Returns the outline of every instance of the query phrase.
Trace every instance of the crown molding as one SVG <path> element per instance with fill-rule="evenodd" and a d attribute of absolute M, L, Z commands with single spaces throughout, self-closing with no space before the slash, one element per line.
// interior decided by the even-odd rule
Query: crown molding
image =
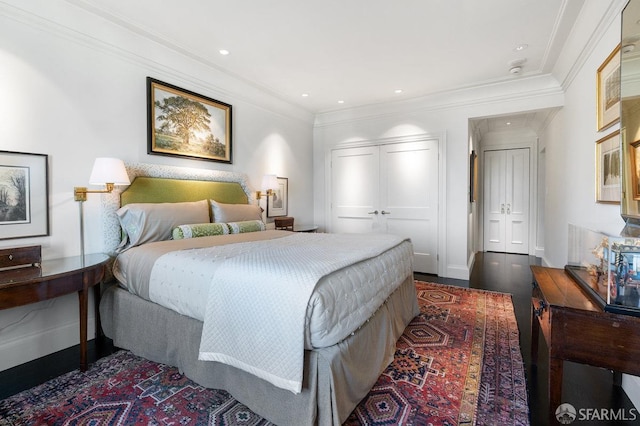
<path fill-rule="evenodd" d="M 302 122 L 307 125 L 314 123 L 314 114 L 300 106 L 292 104 L 265 88 L 230 73 L 202 57 L 132 24 L 95 6 L 91 2 L 83 0 L 50 0 L 41 4 L 29 2 L 6 1 L 0 2 L 0 15 L 35 29 L 118 58 L 148 70 L 148 74 L 155 74 L 154 77 L 169 79 L 172 83 L 234 103 L 241 102 L 278 116 Z M 209 78 L 212 74 L 220 76 L 219 80 L 226 84 L 215 83 Z M 125 45 L 108 41 L 127 39 L 131 41 Z M 161 62 L 156 58 L 163 58 Z"/>

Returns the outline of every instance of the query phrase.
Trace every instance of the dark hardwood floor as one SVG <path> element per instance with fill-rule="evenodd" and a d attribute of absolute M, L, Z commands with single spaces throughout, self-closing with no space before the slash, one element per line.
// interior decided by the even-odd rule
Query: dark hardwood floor
<path fill-rule="evenodd" d="M 532 368 L 530 352 L 530 303 L 532 279 L 530 265 L 539 263 L 539 259 L 530 256 L 499 253 L 478 253 L 471 276 L 469 281 L 444 278 L 430 275 L 416 274 L 416 279 L 466 287 L 512 293 L 514 308 L 520 331 L 520 341 L 528 387 L 531 416 L 531 424 L 535 426 L 547 424 L 548 402 L 546 391 L 548 382 L 546 376 L 548 369 L 544 339 L 540 339 L 540 354 L 537 368 Z M 563 400 L 579 408 L 608 409 L 608 408 L 630 410 L 633 406 L 622 389 L 614 385 L 612 372 L 598 368 L 566 362 L 563 389 Z M 4 371 L 0 372 L 0 400 L 79 367 L 79 347 L 76 346 Z M 101 338 L 89 341 L 89 361 L 93 362 L 97 359 L 112 353 L 116 350 L 109 339 Z M 627 421 L 577 421 L 573 424 L 588 425 L 629 425 L 634 423 Z"/>

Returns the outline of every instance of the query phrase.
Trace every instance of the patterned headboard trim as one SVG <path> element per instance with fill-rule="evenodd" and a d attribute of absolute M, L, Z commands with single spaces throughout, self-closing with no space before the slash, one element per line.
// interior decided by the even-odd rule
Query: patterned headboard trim
<path fill-rule="evenodd" d="M 239 184 L 246 195 L 249 205 L 256 202 L 253 191 L 248 186 L 246 174 L 242 173 L 213 170 L 196 169 L 172 166 L 124 162 L 130 179 L 133 183 L 135 178 L 139 176 L 186 180 L 190 180 L 222 182 L 234 182 Z M 129 186 L 117 186 L 112 193 L 103 195 L 102 202 L 103 236 L 105 251 L 111 255 L 120 242 L 121 234 L 119 222 L 115 213 L 120 207 L 120 195 Z"/>

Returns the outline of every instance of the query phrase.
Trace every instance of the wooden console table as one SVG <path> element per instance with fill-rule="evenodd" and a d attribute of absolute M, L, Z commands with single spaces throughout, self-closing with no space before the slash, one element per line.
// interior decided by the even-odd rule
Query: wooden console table
<path fill-rule="evenodd" d="M 548 348 L 549 364 L 548 378 L 549 382 L 549 424 L 556 424 L 555 411 L 561 403 L 571 401 L 562 401 L 563 361 L 570 361 L 613 370 L 618 373 L 640 375 L 640 318 L 627 315 L 605 312 L 584 293 L 578 283 L 563 269 L 549 268 L 538 266 L 531 266 L 533 274 L 531 353 L 533 366 L 537 364 L 539 332 L 542 332 Z"/>
<path fill-rule="evenodd" d="M 83 372 L 88 367 L 87 356 L 88 288 L 93 287 L 97 305 L 99 298 L 99 287 L 95 287 L 103 280 L 109 257 L 103 254 L 92 254 L 92 255 L 69 257 L 42 261 L 40 266 L 32 266 L 0 271 L 0 310 L 29 304 L 77 292 L 79 299 L 80 333 L 80 367 Z M 96 310 L 96 333 L 100 329 L 98 312 Z"/>

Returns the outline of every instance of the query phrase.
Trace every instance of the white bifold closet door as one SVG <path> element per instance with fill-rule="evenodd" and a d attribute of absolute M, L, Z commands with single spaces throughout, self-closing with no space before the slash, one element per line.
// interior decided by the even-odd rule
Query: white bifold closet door
<path fill-rule="evenodd" d="M 357 233 L 378 232 L 390 233 L 411 238 L 414 248 L 414 271 L 437 274 L 438 218 L 438 140 L 426 140 L 424 141 L 408 142 L 332 150 L 331 181 L 331 232 L 353 232 Z"/>
<path fill-rule="evenodd" d="M 529 161 L 529 148 L 504 150 L 484 151 L 484 180 L 483 184 L 484 222 L 484 251 L 490 251 L 527 254 L 529 250 Z"/>

